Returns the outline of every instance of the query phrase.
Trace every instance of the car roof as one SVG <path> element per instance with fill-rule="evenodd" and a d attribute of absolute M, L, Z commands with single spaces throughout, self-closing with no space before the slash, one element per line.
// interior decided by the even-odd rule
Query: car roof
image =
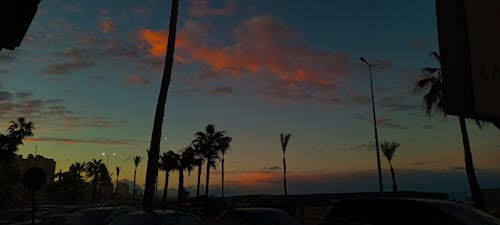
<path fill-rule="evenodd" d="M 282 211 L 282 210 L 275 208 L 258 207 L 246 207 L 244 208 L 239 208 L 229 209 L 232 211 L 242 211 L 249 212 L 266 211 Z"/>

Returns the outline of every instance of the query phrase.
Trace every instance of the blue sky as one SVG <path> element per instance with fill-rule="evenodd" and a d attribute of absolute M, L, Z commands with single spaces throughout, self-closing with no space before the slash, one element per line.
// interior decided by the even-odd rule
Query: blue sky
<path fill-rule="evenodd" d="M 211 122 L 234 138 L 231 153 L 227 156 L 228 190 L 232 185 L 248 191 L 277 192 L 273 186 L 266 186 L 259 177 L 266 173 L 265 180 L 279 180 L 282 165 L 278 133 L 291 132 L 292 136 L 287 153 L 288 170 L 299 183 L 309 175 L 325 180 L 376 170 L 367 67 L 357 59 L 362 56 L 381 66 L 373 71 L 380 140 L 389 140 L 401 143 L 394 160 L 396 169 L 427 174 L 456 172 L 463 164 L 461 141 L 457 118 L 435 114 L 431 119 L 424 116 L 421 97 L 412 91 L 422 67 L 436 64 L 429 56 L 429 52 L 438 50 L 434 1 L 316 1 L 306 4 L 302 1 L 289 0 L 263 1 L 224 0 L 207 1 L 181 0 L 173 78 L 167 104 L 162 151 L 179 150 L 190 143 L 194 133 Z M 110 0 L 72 1 L 45 0 L 41 2 L 39 10 L 21 46 L 15 51 L 0 51 L 0 118 L 6 128 L 9 121 L 19 116 L 25 116 L 36 123 L 35 137 L 21 149 L 20 154 L 31 154 L 37 144 L 39 153 L 56 159 L 58 168 L 67 169 L 70 163 L 102 157 L 101 152 L 117 152 L 117 157 L 109 159 L 111 164 L 123 167 L 125 178 L 130 179 L 133 169 L 130 156 L 144 155 L 149 142 L 162 68 L 170 8 L 170 1 L 114 1 Z M 470 122 L 470 135 L 476 166 L 481 170 L 497 174 L 500 168 L 494 159 L 499 157 L 499 131 L 490 125 L 480 130 Z M 425 184 L 418 185 L 424 176 L 409 175 L 402 179 L 401 189 L 436 189 Z M 488 175 L 482 181 L 480 175 L 480 183 L 490 186 L 500 185 Z M 377 184 L 365 178 L 366 186 L 366 191 L 377 191 Z M 139 181 L 144 180 L 145 162 L 140 167 Z M 332 191 L 347 191 L 351 188 L 332 188 Z M 462 178 L 463 190 L 467 190 L 464 173 Z M 217 185 L 219 175 L 213 175 L 213 182 Z M 460 189 L 449 182 L 450 189 Z M 320 188 L 310 192 L 328 191 Z M 195 184 L 192 176 L 187 182 Z"/>

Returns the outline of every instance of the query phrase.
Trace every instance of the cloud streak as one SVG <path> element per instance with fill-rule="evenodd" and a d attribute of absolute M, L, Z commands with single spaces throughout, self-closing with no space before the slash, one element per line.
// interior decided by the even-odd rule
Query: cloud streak
<path fill-rule="evenodd" d="M 138 141 L 133 139 L 113 139 L 105 138 L 83 139 L 65 138 L 53 137 L 36 137 L 27 139 L 26 138 L 26 142 L 53 142 L 65 144 L 89 144 L 110 145 L 138 145 Z"/>

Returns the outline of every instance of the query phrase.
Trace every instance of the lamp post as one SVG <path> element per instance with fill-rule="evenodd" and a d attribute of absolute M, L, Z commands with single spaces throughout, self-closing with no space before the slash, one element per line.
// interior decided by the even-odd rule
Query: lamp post
<path fill-rule="evenodd" d="M 378 170 L 379 186 L 379 191 L 381 196 L 383 196 L 384 195 L 383 184 L 381 167 L 380 158 L 380 154 L 378 136 L 376 119 L 375 106 L 374 99 L 373 86 L 372 71 L 372 67 L 377 66 L 377 64 L 371 64 L 368 62 L 362 57 L 359 59 L 364 63 L 368 65 L 369 69 L 370 81 L 371 91 L 372 109 L 373 115 L 373 119 L 375 138 L 376 149 L 377 165 Z"/>
<path fill-rule="evenodd" d="M 106 156 L 107 160 L 106 158 L 106 167 L 109 168 L 109 164 L 108 166 L 109 161 L 109 157 L 112 155 L 112 156 L 116 156 L 116 153 L 110 153 L 112 154 L 107 153 L 102 153 L 102 156 Z"/>

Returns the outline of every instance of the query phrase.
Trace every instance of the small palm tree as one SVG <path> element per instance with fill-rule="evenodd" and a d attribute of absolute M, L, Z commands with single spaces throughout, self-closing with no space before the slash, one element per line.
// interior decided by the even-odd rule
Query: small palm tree
<path fill-rule="evenodd" d="M 392 165 L 392 161 L 395 151 L 400 145 L 399 143 L 394 142 L 390 142 L 384 141 L 380 146 L 381 149 L 384 155 L 388 161 L 390 166 L 391 176 L 392 174 L 393 188 L 393 192 L 397 192 L 398 190 L 395 176 L 395 172 Z"/>
<path fill-rule="evenodd" d="M 199 198 L 200 190 L 200 184 L 202 168 L 204 161 L 202 150 L 200 146 L 196 144 L 192 144 L 191 146 L 194 150 L 194 163 L 197 168 L 198 168 L 197 177 L 197 183 L 196 196 L 197 200 Z"/>
<path fill-rule="evenodd" d="M 120 171 L 120 167 L 116 167 L 117 178 L 116 179 L 116 188 L 115 192 L 117 196 L 118 193 L 119 178 Z"/>
<path fill-rule="evenodd" d="M 442 72 L 441 67 L 424 67 L 422 71 L 423 78 L 417 82 L 415 88 L 416 92 L 427 91 L 424 97 L 424 103 L 427 115 L 430 117 L 433 109 L 442 112 L 443 106 L 443 93 Z M 484 201 L 482 195 L 481 190 L 476 177 L 469 140 L 466 124 L 464 116 L 459 116 L 460 130 L 461 130 L 464 153 L 466 172 L 473 202 L 476 207 L 483 210 L 485 209 Z M 441 62 L 440 55 L 436 52 L 431 52 L 431 56 L 433 56 L 441 66 Z"/>
<path fill-rule="evenodd" d="M 160 158 L 160 162 L 159 164 L 161 169 L 165 171 L 165 178 L 164 191 L 162 201 L 162 202 L 165 208 L 166 207 L 167 201 L 168 186 L 169 178 L 169 173 L 174 170 L 178 168 L 179 161 L 180 155 L 172 151 L 168 151 L 168 152 L 163 153 L 161 157 Z"/>
<path fill-rule="evenodd" d="M 283 163 L 284 173 L 283 177 L 284 187 L 284 192 L 285 196 L 288 194 L 287 191 L 286 172 L 286 150 L 291 134 L 286 134 L 285 136 L 282 132 L 280 135 L 280 139 L 283 155 Z"/>
<path fill-rule="evenodd" d="M 177 169 L 179 173 L 178 192 L 178 208 L 181 209 L 183 201 L 184 201 L 183 197 L 184 187 L 184 171 L 186 170 L 190 174 L 192 170 L 194 167 L 195 163 L 194 158 L 195 160 L 195 150 L 190 146 L 183 150 L 185 151 L 180 153 L 179 162 L 177 165 Z"/>
<path fill-rule="evenodd" d="M 132 204 L 135 208 L 135 204 L 136 188 L 136 180 L 137 168 L 140 163 L 141 162 L 143 158 L 140 156 L 138 155 L 133 157 L 134 167 L 135 165 L 134 172 L 133 189 Z"/>
<path fill-rule="evenodd" d="M 232 138 L 228 136 L 224 136 L 218 140 L 218 148 L 221 154 L 221 173 L 222 177 L 221 184 L 221 193 L 223 199 L 224 197 L 224 157 L 227 152 L 230 148 L 230 143 L 232 140 Z"/>

